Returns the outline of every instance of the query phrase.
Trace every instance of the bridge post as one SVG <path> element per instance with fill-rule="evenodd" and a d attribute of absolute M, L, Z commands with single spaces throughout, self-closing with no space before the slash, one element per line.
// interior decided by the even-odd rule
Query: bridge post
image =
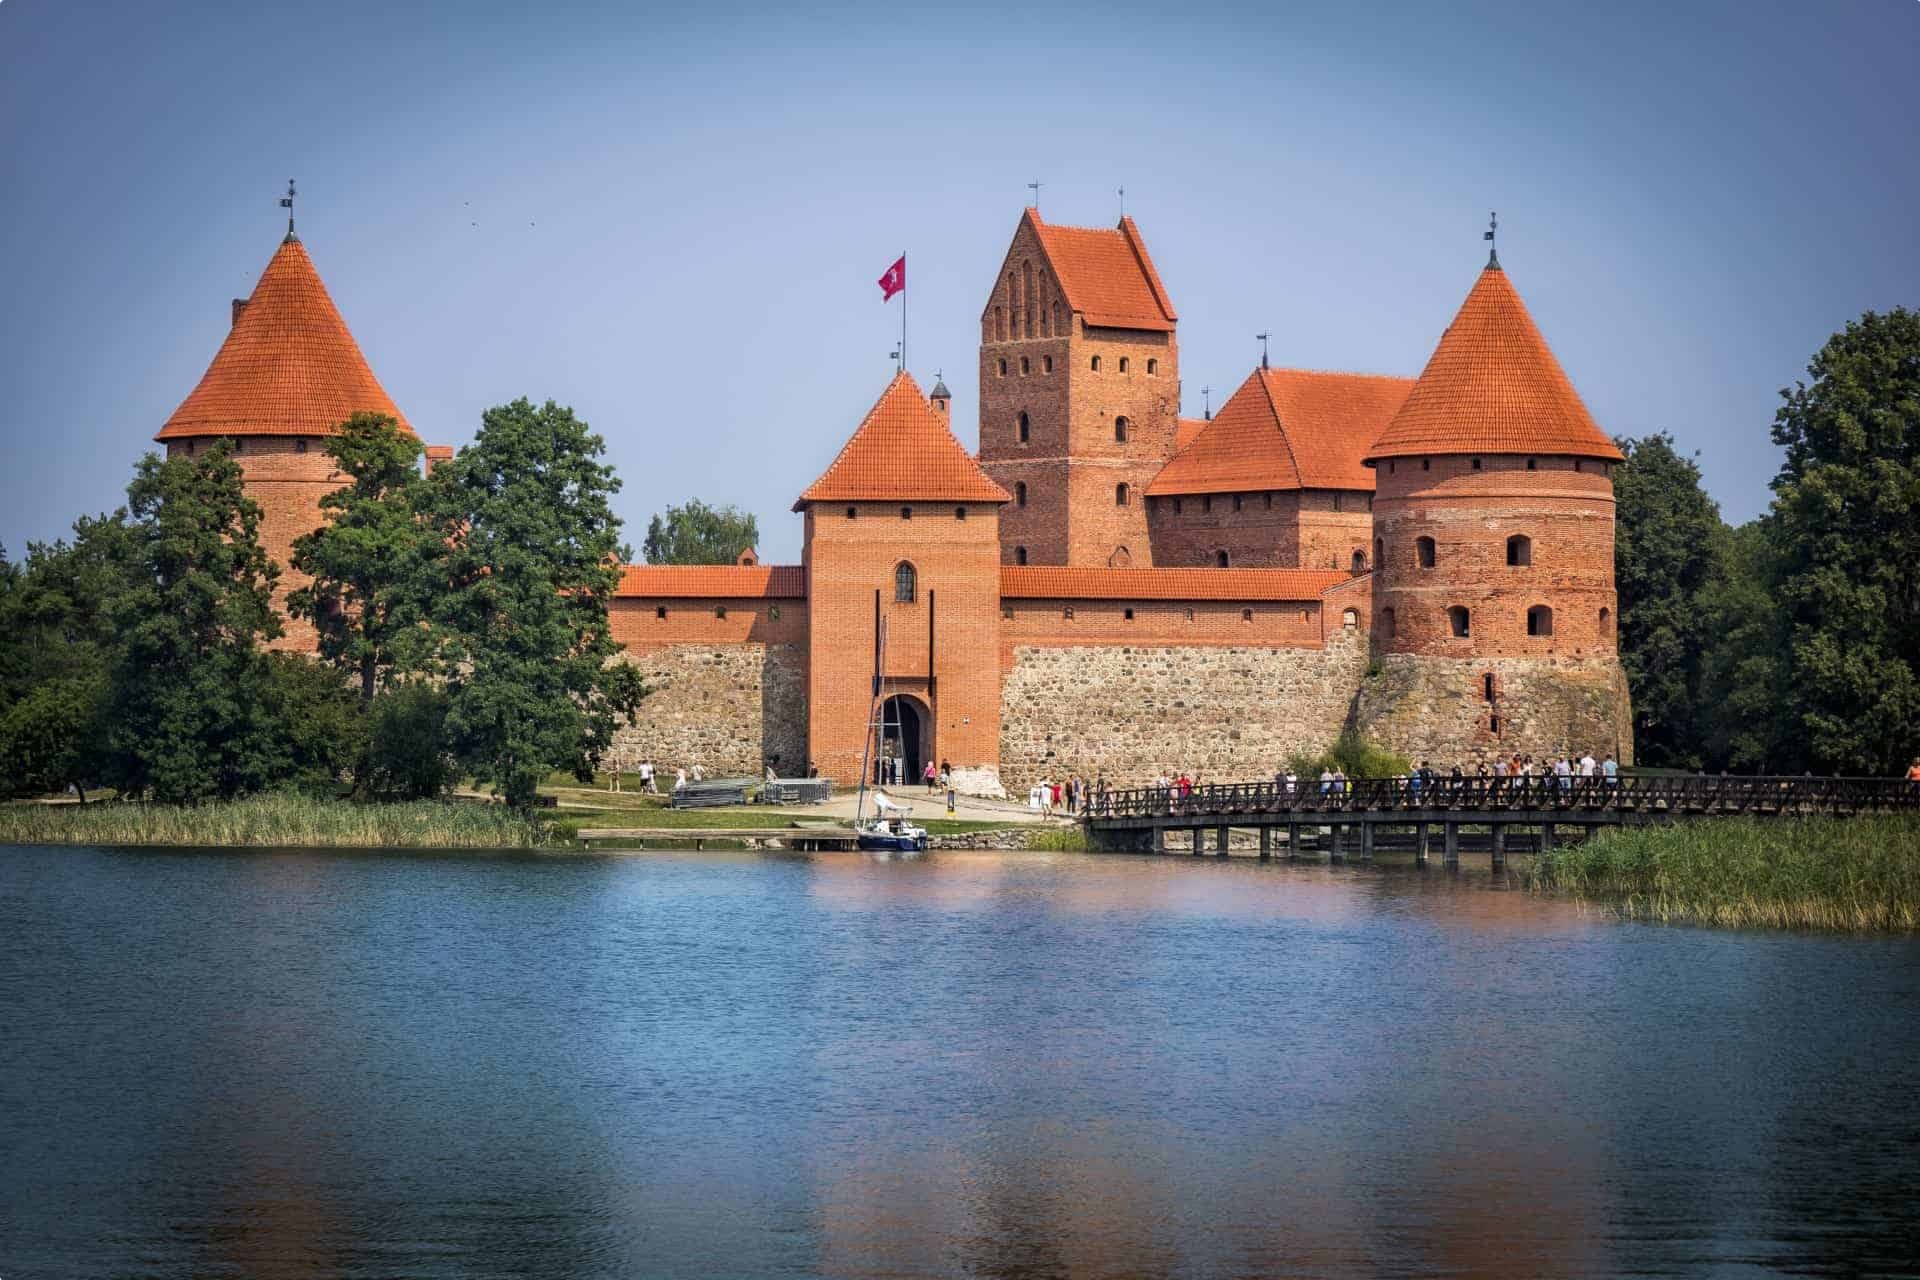
<path fill-rule="evenodd" d="M 1343 837 L 1345 829 L 1344 825 L 1337 822 L 1331 825 L 1330 862 L 1345 862 L 1345 855 Z"/>
<path fill-rule="evenodd" d="M 1223 825 L 1215 828 L 1216 836 L 1215 853 L 1217 857 L 1225 858 L 1229 856 L 1230 828 Z"/>
<path fill-rule="evenodd" d="M 1364 819 L 1360 825 L 1361 845 L 1361 859 L 1367 861 L 1372 861 L 1374 854 L 1375 824 Z"/>
<path fill-rule="evenodd" d="M 1288 827 L 1288 845 L 1287 856 L 1289 861 L 1296 860 L 1300 855 L 1300 846 L 1301 828 L 1299 822 L 1289 822 Z"/>
<path fill-rule="evenodd" d="M 1492 868 L 1496 871 L 1504 870 L 1506 861 L 1505 839 L 1506 835 L 1506 824 L 1496 821 L 1491 828 L 1491 846 Z"/>
<path fill-rule="evenodd" d="M 1273 829 L 1271 825 L 1262 825 L 1258 830 L 1259 842 L 1259 848 L 1258 857 L 1260 861 L 1270 861 L 1272 856 L 1272 841 Z"/>
<path fill-rule="evenodd" d="M 1540 849 L 1543 853 L 1555 847 L 1554 823 L 1550 821 L 1542 822 L 1540 845 Z"/>
<path fill-rule="evenodd" d="M 1444 856 L 1445 864 L 1448 869 L 1457 870 L 1459 866 L 1459 824 L 1453 821 L 1446 821 L 1443 826 Z"/>
<path fill-rule="evenodd" d="M 1416 865 L 1425 868 L 1429 862 L 1428 824 L 1423 821 L 1415 824 L 1415 855 Z"/>
<path fill-rule="evenodd" d="M 1166 827 L 1161 824 L 1156 824 L 1151 828 L 1149 848 L 1150 852 L 1163 855 L 1167 852 L 1166 833 Z"/>

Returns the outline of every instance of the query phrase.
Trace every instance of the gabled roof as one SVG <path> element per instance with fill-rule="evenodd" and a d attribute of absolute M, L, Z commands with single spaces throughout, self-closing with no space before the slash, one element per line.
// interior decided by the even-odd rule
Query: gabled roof
<path fill-rule="evenodd" d="M 795 512 L 812 502 L 877 501 L 1008 502 L 1011 496 L 989 478 L 932 407 L 908 372 L 898 373 L 825 472 L 794 502 Z"/>
<path fill-rule="evenodd" d="M 1147 487 L 1148 496 L 1267 490 L 1322 489 L 1373 490 L 1374 473 L 1362 463 L 1367 449 L 1391 421 L 1414 385 L 1411 379 L 1376 375 L 1265 368 L 1255 370 L 1206 426 L 1164 466 Z"/>
<path fill-rule="evenodd" d="M 684 598 L 764 598 L 791 599 L 807 597 L 805 566 L 733 565 L 623 565 L 615 597 Z"/>
<path fill-rule="evenodd" d="M 337 425 L 359 410 L 391 415 L 410 433 L 411 427 L 377 380 L 328 294 L 301 242 L 289 236 L 274 254 L 199 383 L 174 412 L 154 439 L 162 441 L 191 437 L 259 435 L 330 435 Z"/>
<path fill-rule="evenodd" d="M 1594 421 L 1533 322 L 1503 269 L 1491 263 L 1481 274 L 1398 413 L 1366 453 L 1367 460 L 1435 454 L 1496 453 L 1560 454 L 1619 460 L 1624 456 Z"/>
<path fill-rule="evenodd" d="M 1140 568 L 1001 566 L 1001 594 L 1003 598 L 1060 599 L 1231 601 L 1235 602 L 1280 601 L 1293 602 L 1318 600 L 1326 590 L 1350 580 L 1353 575 L 1340 571 L 1245 568 Z"/>
<path fill-rule="evenodd" d="M 1052 225 L 1043 221 L 1037 210 L 1028 208 L 1023 216 L 1031 223 L 1071 309 L 1081 313 L 1086 324 L 1092 326 L 1166 331 L 1174 328 L 1177 317 L 1133 219 L 1123 216 L 1117 228 L 1107 229 Z"/>

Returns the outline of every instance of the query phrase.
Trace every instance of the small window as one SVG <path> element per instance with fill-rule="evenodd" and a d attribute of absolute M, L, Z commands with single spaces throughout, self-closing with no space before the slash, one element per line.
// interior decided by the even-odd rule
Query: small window
<path fill-rule="evenodd" d="M 1254 612 L 1251 608 L 1243 608 L 1241 612 L 1241 620 L 1246 623 L 1253 622 Z"/>
<path fill-rule="evenodd" d="M 298 454 L 303 454 L 307 452 L 308 442 L 305 438 L 297 438 L 294 443 L 294 452 Z"/>
<path fill-rule="evenodd" d="M 1381 610 L 1378 616 L 1378 628 L 1382 634 L 1388 637 L 1397 636 L 1396 611 L 1390 607 Z"/>
<path fill-rule="evenodd" d="M 1447 611 L 1451 634 L 1456 637 L 1468 637 L 1470 633 L 1470 611 L 1464 606 L 1452 606 Z"/>
<path fill-rule="evenodd" d="M 1376 538 L 1374 544 L 1374 564 L 1377 568 L 1382 565 L 1384 560 L 1384 544 L 1383 539 Z"/>
<path fill-rule="evenodd" d="M 1529 608 L 1527 612 L 1527 635 L 1532 636 L 1551 636 L 1553 632 L 1553 611 L 1549 606 L 1537 605 Z"/>
<path fill-rule="evenodd" d="M 916 600 L 917 582 L 917 574 L 915 568 L 910 562 L 902 561 L 895 568 L 895 600 L 899 603 L 912 603 Z"/>
<path fill-rule="evenodd" d="M 1389 460 L 1389 474 L 1397 474 L 1397 461 Z"/>
<path fill-rule="evenodd" d="M 662 620 L 666 619 L 668 615 L 668 609 L 664 606 L 656 606 L 656 613 L 655 615 L 657 620 Z"/>
<path fill-rule="evenodd" d="M 232 443 L 232 455 L 241 455 L 244 451 L 245 443 L 245 439 L 234 439 Z"/>
<path fill-rule="evenodd" d="M 1479 458 L 1473 458 L 1471 462 L 1471 469 L 1475 471 L 1482 471 L 1482 460 Z"/>
<path fill-rule="evenodd" d="M 1024 376 L 1030 373 L 1030 360 L 1027 356 L 1020 357 L 1020 373 Z"/>
<path fill-rule="evenodd" d="M 1203 498 L 1203 511 L 1209 513 L 1212 511 L 1213 503 L 1212 495 L 1205 495 Z"/>
<path fill-rule="evenodd" d="M 1098 355 L 1092 355 L 1090 362 L 1090 367 L 1092 372 L 1099 372 L 1101 369 L 1101 357 Z"/>
<path fill-rule="evenodd" d="M 1050 373 L 1053 371 L 1053 361 L 1051 356 L 1043 356 L 1043 372 Z"/>
<path fill-rule="evenodd" d="M 1195 615 L 1193 608 L 1189 607 L 1184 609 L 1184 621 L 1193 623 Z"/>
<path fill-rule="evenodd" d="M 1610 637 L 1610 632 L 1612 615 L 1608 608 L 1603 607 L 1599 611 L 1599 633 L 1602 638 Z"/>
<path fill-rule="evenodd" d="M 1124 416 L 1115 418 L 1114 427 L 1114 437 L 1117 442 L 1124 443 L 1128 440 L 1129 420 Z"/>
<path fill-rule="evenodd" d="M 845 515 L 848 520 L 852 520 L 857 518 L 857 508 L 853 506 L 847 506 Z"/>
<path fill-rule="evenodd" d="M 1495 675 L 1490 672 L 1483 675 L 1483 694 L 1484 700 L 1490 703 L 1495 700 Z"/>
<path fill-rule="evenodd" d="M 1174 500 L 1174 511 L 1176 515 L 1182 514 L 1183 510 L 1183 499 L 1176 497 Z"/>
<path fill-rule="evenodd" d="M 1492 735 L 1499 736 L 1501 724 L 1499 715 L 1495 714 L 1489 717 L 1489 729 Z"/>
<path fill-rule="evenodd" d="M 1430 471 L 1430 459 L 1422 459 L 1422 471 Z"/>
<path fill-rule="evenodd" d="M 1147 373 L 1150 375 L 1157 375 L 1157 358 L 1149 358 L 1147 362 Z"/>
<path fill-rule="evenodd" d="M 1273 506 L 1273 493 L 1267 492 L 1263 495 L 1264 501 L 1264 506 L 1266 510 L 1271 510 Z"/>
<path fill-rule="evenodd" d="M 1028 554 L 1026 546 L 1016 546 L 1015 551 L 1015 562 L 1017 565 L 1024 566 L 1028 564 Z"/>
<path fill-rule="evenodd" d="M 900 518 L 904 520 L 910 520 L 912 517 L 912 508 L 909 506 L 903 506 L 900 510 Z"/>
<path fill-rule="evenodd" d="M 1063 616 L 1065 620 L 1073 620 L 1075 615 L 1073 606 L 1066 606 L 1063 611 Z"/>
<path fill-rule="evenodd" d="M 1019 442 L 1024 444 L 1030 441 L 1030 422 L 1028 414 L 1023 411 L 1018 415 L 1017 424 L 1017 437 Z"/>
<path fill-rule="evenodd" d="M 1216 551 L 1216 567 L 1224 568 L 1229 567 L 1230 562 L 1229 553 L 1224 549 Z"/>
<path fill-rule="evenodd" d="M 1119 359 L 1118 370 L 1121 374 L 1129 373 L 1129 358 L 1124 356 Z"/>
<path fill-rule="evenodd" d="M 1367 570 L 1367 562 L 1365 552 L 1356 548 L 1352 553 L 1351 560 L 1351 571 L 1357 574 Z"/>
<path fill-rule="evenodd" d="M 1017 507 L 1024 508 L 1028 505 L 1028 490 L 1025 482 L 1016 482 L 1015 489 L 1015 499 Z"/>
<path fill-rule="evenodd" d="M 1005 357 L 998 360 L 998 376 L 1005 377 L 1008 371 L 1008 365 Z"/>
<path fill-rule="evenodd" d="M 1343 495 L 1337 491 L 1333 494 L 1332 503 L 1332 509 L 1336 512 L 1342 511 L 1342 505 Z"/>
<path fill-rule="evenodd" d="M 727 616 L 727 609 L 725 605 L 715 606 L 714 615 L 716 619 L 725 619 Z"/>
<path fill-rule="evenodd" d="M 1436 547 L 1434 538 L 1423 536 L 1416 539 L 1416 552 L 1418 567 L 1426 569 L 1434 568 L 1436 561 Z"/>
<path fill-rule="evenodd" d="M 1135 616 L 1135 612 L 1133 608 L 1129 607 L 1123 610 L 1124 621 L 1133 621 Z"/>
<path fill-rule="evenodd" d="M 1358 617 L 1357 610 L 1352 608 L 1348 608 L 1343 611 L 1342 618 L 1342 624 L 1344 628 L 1353 628 L 1357 627 Z"/>
<path fill-rule="evenodd" d="M 1120 506 L 1127 506 L 1129 502 L 1129 491 L 1127 483 L 1120 483 L 1115 486 L 1115 505 Z"/>
<path fill-rule="evenodd" d="M 1511 567 L 1523 567 L 1531 565 L 1531 539 L 1524 535 L 1513 535 L 1507 539 L 1506 547 L 1507 557 L 1507 565 Z"/>
<path fill-rule="evenodd" d="M 1583 472 L 1583 460 L 1579 459 L 1576 459 L 1574 465 L 1574 469 L 1577 474 Z"/>
<path fill-rule="evenodd" d="M 1242 495 L 1234 494 L 1232 497 L 1232 507 L 1233 511 L 1237 512 L 1241 511 L 1243 506 Z"/>
<path fill-rule="evenodd" d="M 769 606 L 768 615 L 771 620 L 779 620 L 781 613 L 780 605 Z"/>
<path fill-rule="evenodd" d="M 1537 461 L 1533 458 L 1528 458 L 1526 465 L 1526 470 L 1533 471 L 1537 469 Z"/>
<path fill-rule="evenodd" d="M 1001 610 L 1001 616 L 1003 620 L 1012 620 L 1014 613 L 1013 609 L 1009 606 L 1003 606 Z"/>
<path fill-rule="evenodd" d="M 965 520 L 967 517 L 967 511 L 965 506 L 959 506 L 955 508 L 955 516 L 956 520 Z"/>

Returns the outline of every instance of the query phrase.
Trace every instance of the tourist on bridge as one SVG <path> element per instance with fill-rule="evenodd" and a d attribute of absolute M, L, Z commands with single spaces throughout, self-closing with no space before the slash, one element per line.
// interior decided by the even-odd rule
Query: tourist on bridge
<path fill-rule="evenodd" d="M 1604 785 L 1610 788 L 1617 787 L 1618 783 L 1619 766 L 1612 753 L 1609 751 L 1601 765 L 1601 770 L 1604 780 Z"/>

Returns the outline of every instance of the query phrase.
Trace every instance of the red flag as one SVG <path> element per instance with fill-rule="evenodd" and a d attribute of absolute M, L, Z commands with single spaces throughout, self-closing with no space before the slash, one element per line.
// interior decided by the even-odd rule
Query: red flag
<path fill-rule="evenodd" d="M 878 283 L 883 292 L 883 301 L 889 301 L 905 288 L 905 256 L 904 254 L 879 278 Z"/>

